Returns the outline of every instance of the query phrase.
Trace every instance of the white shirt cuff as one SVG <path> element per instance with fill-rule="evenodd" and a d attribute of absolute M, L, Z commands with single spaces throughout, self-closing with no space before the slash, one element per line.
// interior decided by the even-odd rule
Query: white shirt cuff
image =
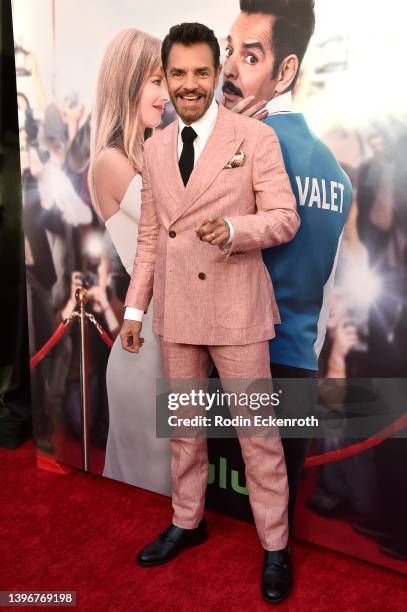
<path fill-rule="evenodd" d="M 232 243 L 234 235 L 234 231 L 233 226 L 229 219 L 228 218 L 224 218 L 224 220 L 227 224 L 229 229 L 229 237 L 227 241 L 221 245 L 219 245 L 219 247 L 223 252 L 223 250 L 227 250 L 227 247 Z"/>
<path fill-rule="evenodd" d="M 133 307 L 126 307 L 125 310 L 124 319 L 137 321 L 142 322 L 144 313 L 144 311 Z"/>

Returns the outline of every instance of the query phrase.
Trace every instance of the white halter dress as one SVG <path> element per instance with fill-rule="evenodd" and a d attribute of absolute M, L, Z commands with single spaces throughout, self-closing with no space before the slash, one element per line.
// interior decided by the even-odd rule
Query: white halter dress
<path fill-rule="evenodd" d="M 158 336 L 152 331 L 152 301 L 148 313 L 144 315 L 142 333 L 145 341 L 138 355 L 123 350 L 119 336 L 116 338 L 109 357 L 106 376 L 109 407 L 109 429 L 103 475 L 133 485 L 166 495 L 171 495 L 170 462 L 170 440 L 156 437 L 156 378 L 163 378 Z M 141 177 L 137 174 L 130 183 L 117 212 L 104 223 L 126 270 L 131 276 L 136 249 L 141 203 Z"/>

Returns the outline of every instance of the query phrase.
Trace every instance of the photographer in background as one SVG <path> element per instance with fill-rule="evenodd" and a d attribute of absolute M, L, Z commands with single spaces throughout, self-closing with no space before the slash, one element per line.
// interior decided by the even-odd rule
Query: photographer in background
<path fill-rule="evenodd" d="M 325 438 L 315 439 L 313 453 L 320 454 L 335 451 L 360 441 L 360 438 L 352 437 L 352 411 L 355 405 L 357 389 L 352 382 L 346 384 L 345 379 L 354 379 L 368 376 L 363 328 L 357 324 L 357 317 L 349 306 L 352 302 L 351 296 L 338 286 L 334 292 L 330 307 L 326 339 L 319 359 L 320 375 L 320 401 L 327 411 L 339 411 L 343 413 L 344 421 L 339 427 L 335 425 L 331 435 Z M 309 508 L 320 515 L 330 517 L 363 515 L 376 506 L 378 502 L 375 470 L 372 461 L 372 451 L 368 450 L 355 456 L 321 466 L 315 491 L 308 501 Z M 343 385 L 337 383 L 343 379 Z"/>
<path fill-rule="evenodd" d="M 70 296 L 61 313 L 63 319 L 69 316 L 77 305 L 75 294 L 78 287 L 86 287 L 88 295 L 87 311 L 92 314 L 108 333 L 111 338 L 115 339 L 119 331 L 124 312 L 124 306 L 115 293 L 110 284 L 110 261 L 103 253 L 99 258 L 94 255 L 87 257 L 88 262 L 85 261 L 85 272 L 76 271 L 72 273 L 71 289 Z M 108 428 L 108 411 L 105 378 L 106 367 L 109 354 L 109 349 L 103 344 L 97 331 L 93 325 L 89 323 L 89 359 L 88 363 L 89 371 L 90 414 L 89 425 L 93 442 L 103 448 L 105 447 Z M 80 439 L 82 428 L 80 368 L 80 339 L 79 326 L 73 326 L 70 332 L 70 337 L 72 341 L 72 355 L 67 376 L 64 404 L 64 419 L 70 435 L 76 439 Z"/>
<path fill-rule="evenodd" d="M 43 162 L 48 157 L 38 146 L 38 124 L 27 100 L 28 107 L 22 112 L 25 119 L 24 127 L 20 131 L 20 156 L 23 203 L 23 222 L 25 230 L 25 251 L 28 323 L 30 331 L 29 338 L 29 350 L 32 357 L 53 334 L 55 327 L 55 315 L 52 307 L 51 292 L 57 278 L 48 238 L 47 232 L 59 234 L 62 230 L 62 220 L 60 211 L 55 207 L 48 209 L 42 208 L 38 182 L 38 178 L 43 169 Z M 41 450 L 51 453 L 55 451 L 51 438 L 54 428 L 47 382 L 60 349 L 56 347 L 31 373 L 31 382 L 33 413 L 33 433 L 36 444 Z"/>
<path fill-rule="evenodd" d="M 402 390 L 407 376 L 407 352 L 405 348 L 407 329 L 407 194 L 406 156 L 407 150 L 407 128 L 405 123 L 396 125 L 391 117 L 392 132 L 373 126 L 368 142 L 372 155 L 361 164 L 358 183 L 358 217 L 357 221 L 360 238 L 367 248 L 370 266 L 381 276 L 383 289 L 369 312 L 367 351 L 369 376 L 393 379 L 393 385 Z M 391 437 L 373 449 L 373 461 L 379 492 L 379 503 L 375 506 L 376 513 L 367 515 L 353 526 L 359 533 L 378 542 L 381 552 L 402 561 L 407 561 L 407 481 L 404 470 L 407 460 L 407 447 L 404 431 L 397 436 Z"/>
<path fill-rule="evenodd" d="M 60 113 L 56 105 L 50 105 L 46 110 L 43 124 L 38 120 L 27 99 L 20 96 L 20 123 L 24 119 L 24 126 L 20 132 L 22 184 L 24 206 L 23 217 L 25 227 L 28 305 L 30 336 L 30 355 L 35 354 L 52 335 L 57 326 L 59 313 L 65 302 L 70 286 L 70 276 L 80 255 L 75 252 L 74 232 L 79 225 L 91 223 L 91 210 L 82 202 L 62 169 L 65 162 L 66 140 L 66 130 Z M 50 438 L 63 408 L 66 381 L 72 350 L 72 339 L 66 335 L 33 373 L 34 434 L 38 447 L 47 452 L 55 452 Z"/>

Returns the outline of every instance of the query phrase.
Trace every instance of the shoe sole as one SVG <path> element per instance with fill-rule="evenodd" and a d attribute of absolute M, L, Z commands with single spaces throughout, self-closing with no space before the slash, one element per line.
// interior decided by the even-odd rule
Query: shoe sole
<path fill-rule="evenodd" d="M 136 558 L 136 563 L 144 567 L 149 567 L 161 565 L 165 564 L 171 561 L 181 554 L 184 550 L 188 548 L 192 548 L 200 545 L 204 543 L 208 540 L 209 534 L 205 534 L 200 540 L 190 544 L 185 545 L 184 547 L 172 556 L 169 557 L 164 560 L 160 561 L 152 562 L 143 562 Z"/>
<path fill-rule="evenodd" d="M 281 597 L 277 599 L 271 600 L 262 595 L 263 600 L 268 603 L 273 605 L 274 604 L 278 604 L 284 601 L 291 593 L 293 589 L 294 584 L 292 582 L 291 584 L 289 590 Z"/>

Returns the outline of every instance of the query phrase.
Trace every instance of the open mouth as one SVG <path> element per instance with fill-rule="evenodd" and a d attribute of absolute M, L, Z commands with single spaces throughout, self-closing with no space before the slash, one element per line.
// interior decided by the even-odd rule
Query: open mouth
<path fill-rule="evenodd" d="M 189 104 L 193 104 L 200 100 L 203 96 L 204 95 L 198 94 L 193 94 L 183 95 L 179 94 L 178 96 L 184 103 Z"/>
<path fill-rule="evenodd" d="M 241 98 L 242 97 L 237 94 L 233 94 L 229 92 L 227 92 L 223 91 L 225 99 L 231 101 L 235 101 L 239 98 Z"/>

